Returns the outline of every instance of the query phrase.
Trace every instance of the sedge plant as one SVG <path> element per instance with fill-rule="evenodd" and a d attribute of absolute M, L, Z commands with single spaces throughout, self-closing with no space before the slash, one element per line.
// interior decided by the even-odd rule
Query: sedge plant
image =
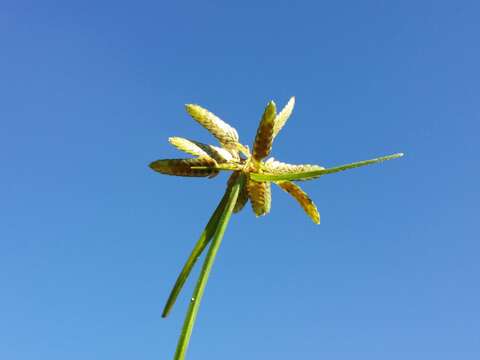
<path fill-rule="evenodd" d="M 320 224 L 320 215 L 315 204 L 296 182 L 315 179 L 321 176 L 401 157 L 402 153 L 390 155 L 330 168 L 308 164 L 288 164 L 268 157 L 274 140 L 289 118 L 294 108 L 296 98 L 292 97 L 278 114 L 274 101 L 269 102 L 264 111 L 251 149 L 247 146 L 240 143 L 238 133 L 234 128 L 212 113 L 198 105 L 186 104 L 186 110 L 197 122 L 208 130 L 219 142 L 219 146 L 209 145 L 179 137 L 169 137 L 169 142 L 177 148 L 194 157 L 183 159 L 167 159 L 154 161 L 150 165 L 151 169 L 163 174 L 179 176 L 212 178 L 222 171 L 232 172 L 228 180 L 225 192 L 185 263 L 172 289 L 162 313 L 162 317 L 168 316 L 182 288 L 201 254 L 209 247 L 190 301 L 173 360 L 184 360 L 204 290 L 216 256 L 232 213 L 239 213 L 249 200 L 256 216 L 262 216 L 269 213 L 271 206 L 271 183 L 275 184 L 294 198 L 314 223 Z"/>

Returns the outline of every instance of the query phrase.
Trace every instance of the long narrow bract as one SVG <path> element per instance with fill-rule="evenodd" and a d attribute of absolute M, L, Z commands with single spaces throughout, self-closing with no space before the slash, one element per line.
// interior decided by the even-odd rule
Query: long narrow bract
<path fill-rule="evenodd" d="M 254 173 L 250 174 L 250 178 L 259 181 L 279 181 L 286 180 L 291 181 L 308 180 L 312 179 L 328 174 L 344 171 L 350 169 L 364 166 L 398 158 L 403 156 L 403 153 L 398 153 L 396 154 L 390 155 L 369 160 L 361 161 L 327 169 L 322 169 L 310 171 L 304 171 L 288 173 Z"/>

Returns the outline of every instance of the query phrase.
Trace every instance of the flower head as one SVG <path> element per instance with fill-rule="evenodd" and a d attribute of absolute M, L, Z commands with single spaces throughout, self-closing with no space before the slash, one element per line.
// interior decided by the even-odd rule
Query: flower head
<path fill-rule="evenodd" d="M 163 311 L 162 316 L 168 315 L 193 267 L 204 250 L 210 245 L 192 297 L 174 358 L 176 360 L 183 360 L 187 349 L 193 326 L 203 292 L 216 255 L 232 212 L 239 212 L 249 200 L 257 217 L 268 214 L 271 207 L 271 183 L 276 184 L 295 199 L 314 223 L 320 223 L 320 215 L 314 203 L 296 182 L 314 179 L 320 176 L 399 157 L 404 154 L 396 154 L 326 169 L 318 165 L 303 164 L 299 165 L 283 163 L 272 158 L 267 159 L 270 154 L 274 140 L 289 118 L 294 108 L 295 100 L 293 96 L 278 114 L 274 101 L 268 103 L 263 113 L 251 150 L 245 145 L 241 144 L 237 131 L 217 116 L 198 105 L 186 104 L 186 111 L 218 140 L 220 146 L 207 145 L 196 141 L 178 137 L 169 138 L 170 144 L 194 157 L 183 159 L 169 159 L 153 161 L 150 166 L 154 171 L 169 175 L 212 178 L 222 171 L 231 171 L 225 194 L 210 219 L 177 278 Z"/>
<path fill-rule="evenodd" d="M 303 164 L 299 165 L 284 163 L 271 158 L 265 160 L 270 154 L 274 140 L 291 115 L 295 104 L 295 98 L 291 97 L 283 109 L 277 114 L 275 102 L 270 101 L 264 110 L 252 147 L 252 152 L 247 146 L 240 143 L 238 131 L 214 114 L 198 105 L 194 104 L 186 104 L 186 110 L 196 121 L 204 127 L 219 141 L 220 147 L 201 143 L 196 141 L 178 137 L 169 137 L 169 142 L 180 150 L 195 157 L 186 159 L 170 159 L 153 161 L 150 166 L 154 171 L 169 175 L 212 178 L 217 175 L 219 171 L 233 171 L 226 186 L 232 186 L 234 180 L 242 174 L 245 178 L 234 208 L 234 212 L 239 212 L 249 200 L 257 217 L 268 214 L 271 208 L 271 183 L 275 184 L 292 196 L 301 206 L 314 223 L 320 223 L 320 216 L 316 206 L 306 193 L 293 181 L 310 180 L 325 174 L 365 165 L 401 156 L 403 154 L 397 154 L 386 157 L 345 165 L 343 169 L 336 168 L 326 169 L 318 165 Z"/>

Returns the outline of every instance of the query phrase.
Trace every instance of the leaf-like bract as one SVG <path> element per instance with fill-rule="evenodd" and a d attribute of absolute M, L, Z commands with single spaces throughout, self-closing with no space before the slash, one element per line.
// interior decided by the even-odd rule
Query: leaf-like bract
<path fill-rule="evenodd" d="M 309 180 L 323 175 L 335 173 L 355 168 L 362 167 L 367 165 L 374 164 L 398 158 L 404 156 L 403 152 L 381 157 L 352 163 L 335 167 L 325 169 L 320 167 L 320 170 L 307 170 L 281 173 L 283 172 L 276 172 L 250 173 L 250 178 L 257 181 L 285 181 L 283 180 L 294 181 Z"/>

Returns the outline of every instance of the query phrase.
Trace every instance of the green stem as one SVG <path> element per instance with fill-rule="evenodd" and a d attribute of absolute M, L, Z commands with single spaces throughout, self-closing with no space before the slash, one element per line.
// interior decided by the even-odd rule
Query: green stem
<path fill-rule="evenodd" d="M 398 158 L 403 156 L 403 153 L 398 153 L 396 154 L 390 155 L 368 160 L 353 163 L 331 168 L 318 170 L 301 172 L 295 173 L 273 174 L 269 173 L 251 173 L 250 178 L 257 181 L 284 181 L 305 180 L 315 178 L 324 175 L 338 172 L 343 171 L 354 168 L 360 167 L 393 159 Z"/>
<path fill-rule="evenodd" d="M 183 267 L 175 282 L 162 313 L 162 317 L 167 317 L 171 310 L 185 282 L 199 257 L 206 247 L 214 234 L 221 214 L 224 210 L 228 195 L 228 190 L 227 190 L 214 212 L 197 242 L 194 247 L 189 257 Z"/>
<path fill-rule="evenodd" d="M 214 262 L 217 253 L 230 218 L 232 214 L 234 206 L 237 200 L 239 192 L 244 180 L 243 176 L 240 176 L 233 185 L 228 194 L 228 199 L 224 209 L 221 215 L 208 252 L 207 254 L 192 296 L 187 313 L 174 356 L 174 360 L 184 360 L 195 321 L 199 308 L 206 284 Z"/>

